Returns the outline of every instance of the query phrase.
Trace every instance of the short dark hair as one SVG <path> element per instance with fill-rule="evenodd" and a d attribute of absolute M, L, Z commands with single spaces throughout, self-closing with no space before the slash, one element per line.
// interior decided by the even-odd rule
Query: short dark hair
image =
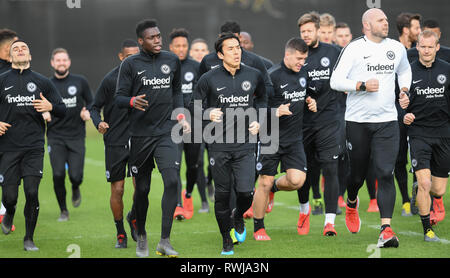
<path fill-rule="evenodd" d="M 320 16 L 317 12 L 313 11 L 310 12 L 305 14 L 304 14 L 297 20 L 298 27 L 300 27 L 303 25 L 311 22 L 315 24 L 316 29 L 319 29 L 320 27 Z"/>
<path fill-rule="evenodd" d="M 189 33 L 186 29 L 182 28 L 178 28 L 180 29 L 173 29 L 171 33 L 169 35 L 170 42 L 174 41 L 172 40 L 178 37 L 185 37 L 188 41 L 189 39 Z"/>
<path fill-rule="evenodd" d="M 121 47 L 120 51 L 121 50 L 122 52 L 124 48 L 135 47 L 139 47 L 139 45 L 135 40 L 131 39 L 126 39 L 122 42 Z"/>
<path fill-rule="evenodd" d="M 438 21 L 433 19 L 428 19 L 423 22 L 423 28 L 440 28 Z"/>
<path fill-rule="evenodd" d="M 198 43 L 203 43 L 207 45 L 207 43 L 205 39 L 201 38 L 198 38 L 194 39 L 191 43 L 191 45 Z"/>
<path fill-rule="evenodd" d="M 335 27 L 335 29 L 341 29 L 339 28 L 345 29 L 343 28 L 348 28 L 350 29 L 349 25 L 347 23 L 343 22 L 338 22 Z"/>
<path fill-rule="evenodd" d="M 57 47 L 59 48 L 55 48 L 52 52 L 51 57 L 51 59 L 54 59 L 54 56 L 59 53 L 66 53 L 70 60 L 70 58 L 69 54 L 67 50 L 67 49 L 61 47 Z"/>
<path fill-rule="evenodd" d="M 241 29 L 239 24 L 237 22 L 233 21 L 226 21 L 220 28 L 220 32 L 223 33 L 228 32 L 240 34 Z"/>
<path fill-rule="evenodd" d="M 18 36 L 16 32 L 6 28 L 4 29 L 0 29 L 0 45 L 1 45 L 7 41 L 10 41 L 17 37 L 19 37 Z"/>
<path fill-rule="evenodd" d="M 404 34 L 403 33 L 403 29 L 404 27 L 409 28 L 411 27 L 411 21 L 414 20 L 414 19 L 419 21 L 420 22 L 422 18 L 420 14 L 405 13 L 401 13 L 397 16 L 396 23 L 397 29 L 400 35 Z"/>
<path fill-rule="evenodd" d="M 154 19 L 146 19 L 139 22 L 136 27 L 136 34 L 138 38 L 143 38 L 143 33 L 146 29 L 151 28 L 158 27 L 157 25 L 157 21 Z"/>
<path fill-rule="evenodd" d="M 240 46 L 240 41 L 238 37 L 233 33 L 229 32 L 224 32 L 226 33 L 221 33 L 215 43 L 215 50 L 218 54 L 219 52 L 223 54 L 222 48 L 223 44 L 224 41 L 228 39 L 236 39 L 239 43 Z"/>
<path fill-rule="evenodd" d="M 290 39 L 289 39 L 286 44 L 285 46 L 285 50 L 291 49 L 304 53 L 308 52 L 308 47 L 304 40 L 298 37 L 294 37 Z"/>

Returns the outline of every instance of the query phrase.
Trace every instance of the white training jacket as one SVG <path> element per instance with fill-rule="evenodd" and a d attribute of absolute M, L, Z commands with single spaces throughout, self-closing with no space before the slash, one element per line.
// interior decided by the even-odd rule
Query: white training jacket
<path fill-rule="evenodd" d="M 397 112 L 395 104 L 395 87 L 396 73 L 398 76 L 398 83 L 400 88 L 410 88 L 412 76 L 410 65 L 407 58 L 407 53 L 405 47 L 398 41 L 387 38 L 378 43 L 374 42 L 363 36 L 352 41 L 342 50 L 334 69 L 330 81 L 331 88 L 337 91 L 341 91 L 348 92 L 346 104 L 345 120 L 362 123 L 373 123 L 393 121 L 397 121 Z M 356 86 L 359 81 L 364 82 L 375 77 L 379 82 L 379 88 L 378 92 L 356 91 Z"/>

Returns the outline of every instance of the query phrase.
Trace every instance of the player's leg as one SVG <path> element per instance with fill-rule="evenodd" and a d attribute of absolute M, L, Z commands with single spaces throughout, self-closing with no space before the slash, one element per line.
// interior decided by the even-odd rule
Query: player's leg
<path fill-rule="evenodd" d="M 373 164 L 373 160 L 371 156 L 370 160 L 366 178 L 365 180 L 370 200 L 369 202 L 369 206 L 367 210 L 369 212 L 379 212 L 379 209 L 377 203 L 376 196 L 377 184 L 374 165 Z"/>
<path fill-rule="evenodd" d="M 53 139 L 48 139 L 48 151 L 53 174 L 53 182 L 54 190 L 56 197 L 60 210 L 60 216 L 57 221 L 66 221 L 69 219 L 69 215 L 66 202 L 66 195 L 65 180 L 66 170 L 65 166 L 68 156 L 68 151 L 65 145 L 62 141 Z"/>
<path fill-rule="evenodd" d="M 394 174 L 402 197 L 402 216 L 412 216 L 411 211 L 410 203 L 410 199 L 408 191 L 408 173 L 406 168 L 407 162 L 408 143 L 407 142 L 407 131 L 405 126 L 403 122 L 399 122 L 400 132 L 399 147 L 399 151 L 396 163 L 395 168 Z"/>
<path fill-rule="evenodd" d="M 393 122 L 381 123 L 375 126 L 374 133 L 372 138 L 371 147 L 373 151 L 373 161 L 378 183 L 377 196 L 377 201 L 380 212 L 381 224 L 381 232 L 377 247 L 398 247 L 398 240 L 391 228 L 391 221 L 395 203 L 396 191 L 393 174 L 397 157 L 398 156 L 392 154 L 398 154 L 399 144 L 399 131 L 397 122 L 393 120 Z"/>
<path fill-rule="evenodd" d="M 25 251 L 35 251 L 40 250 L 35 246 L 33 237 L 39 213 L 39 209 L 38 190 L 41 179 L 41 176 L 25 176 L 23 179 L 24 192 L 25 196 L 25 205 L 24 209 L 25 223 L 25 228 L 24 247 Z"/>
<path fill-rule="evenodd" d="M 0 186 L 2 186 L 2 201 L 5 207 L 6 211 L 2 221 L 1 226 L 3 233 L 8 234 L 15 229 L 13 222 L 16 210 L 16 206 L 18 198 L 18 193 L 20 182 L 21 171 L 20 170 L 20 162 L 22 154 L 19 152 L 5 152 L 2 157 L 0 161 Z"/>
<path fill-rule="evenodd" d="M 72 203 L 74 207 L 78 207 L 81 202 L 81 196 L 80 187 L 82 183 L 83 179 L 84 171 L 85 149 L 85 138 L 73 140 L 67 140 L 67 146 L 69 151 L 68 153 L 68 157 L 67 161 L 69 169 L 68 170 L 69 178 L 71 182 L 72 186 Z"/>
<path fill-rule="evenodd" d="M 184 220 L 186 217 L 182 199 L 182 191 L 183 193 L 182 187 L 181 176 L 179 172 L 177 175 L 178 178 L 177 189 L 176 197 L 177 195 L 177 204 L 173 217 L 178 220 Z M 177 143 L 178 151 L 178 158 L 181 162 L 183 149 L 185 144 L 182 142 L 178 144 Z M 180 169 L 181 171 L 181 166 Z"/>

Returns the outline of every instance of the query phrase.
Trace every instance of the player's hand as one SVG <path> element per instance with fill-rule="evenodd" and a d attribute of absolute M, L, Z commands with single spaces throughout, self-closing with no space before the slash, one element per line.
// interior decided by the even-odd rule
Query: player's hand
<path fill-rule="evenodd" d="M 52 118 L 50 112 L 46 112 L 42 113 L 42 115 L 43 119 L 47 122 L 51 122 Z"/>
<path fill-rule="evenodd" d="M 5 122 L 0 122 L 0 136 L 4 135 L 8 129 L 10 126 L 11 128 L 11 125 Z"/>
<path fill-rule="evenodd" d="M 399 103 L 402 109 L 406 109 L 408 106 L 410 101 L 408 95 L 403 91 L 401 91 L 399 95 Z"/>
<path fill-rule="evenodd" d="M 366 88 L 366 92 L 377 92 L 379 89 L 379 81 L 376 79 L 370 79 L 365 82 Z"/>
<path fill-rule="evenodd" d="M 314 99 L 309 96 L 305 100 L 308 105 L 308 109 L 313 112 L 317 112 L 317 104 L 315 100 L 316 99 Z"/>
<path fill-rule="evenodd" d="M 276 112 L 276 116 L 279 117 L 286 115 L 292 115 L 292 113 L 289 109 L 290 103 L 286 104 L 282 104 L 277 108 Z"/>
<path fill-rule="evenodd" d="M 191 131 L 191 127 L 189 123 L 190 122 L 188 122 L 183 118 L 178 121 L 179 124 L 182 125 L 183 129 L 183 134 L 189 134 Z"/>
<path fill-rule="evenodd" d="M 406 114 L 405 115 L 403 121 L 405 125 L 410 125 L 414 122 L 415 118 L 415 115 L 412 113 L 408 113 Z"/>
<path fill-rule="evenodd" d="M 260 125 L 257 121 L 253 121 L 251 124 L 250 122 L 249 129 L 248 129 L 252 135 L 254 135 L 258 134 L 260 126 Z"/>
<path fill-rule="evenodd" d="M 109 127 L 108 123 L 102 121 L 102 122 L 99 123 L 98 128 L 99 133 L 104 134 L 108 131 L 107 130 Z"/>
<path fill-rule="evenodd" d="M 53 107 L 51 103 L 43 96 L 42 92 L 40 92 L 40 98 L 42 99 L 33 100 L 33 105 L 37 112 L 41 113 L 46 112 L 52 111 Z"/>
<path fill-rule="evenodd" d="M 211 110 L 209 117 L 211 121 L 218 123 L 222 122 L 221 116 L 222 118 L 223 113 L 220 108 L 215 108 Z"/>
<path fill-rule="evenodd" d="M 90 117 L 90 113 L 89 110 L 88 110 L 84 107 L 83 107 L 80 113 L 80 117 L 81 117 L 83 121 L 87 121 L 91 119 Z"/>
<path fill-rule="evenodd" d="M 143 94 L 135 97 L 133 101 L 133 108 L 143 111 L 145 111 L 145 108 L 149 106 L 148 102 L 149 101 L 145 100 L 145 96 L 147 95 Z"/>

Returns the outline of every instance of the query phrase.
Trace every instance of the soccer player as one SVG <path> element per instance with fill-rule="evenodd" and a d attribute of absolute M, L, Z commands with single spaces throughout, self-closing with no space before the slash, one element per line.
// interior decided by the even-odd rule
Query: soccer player
<path fill-rule="evenodd" d="M 258 184 L 254 197 L 253 209 L 254 215 L 254 238 L 257 240 L 271 240 L 266 232 L 264 224 L 264 217 L 269 199 L 269 192 L 298 190 L 303 184 L 306 178 L 307 164 L 302 139 L 303 111 L 305 108 L 316 112 L 316 104 L 314 99 L 307 95 L 307 89 L 309 84 L 307 84 L 307 72 L 302 69 L 308 54 L 308 47 L 302 39 L 298 38 L 292 38 L 286 43 L 284 57 L 282 62 L 269 70 L 270 76 L 273 83 L 273 93 L 269 93 L 269 107 L 277 110 L 275 116 L 279 118 L 279 126 L 274 128 L 279 128 L 279 148 L 277 152 L 273 154 L 261 154 Z M 278 173 L 278 164 L 281 163 L 281 171 L 287 173 L 275 180 L 274 176 Z"/>
<path fill-rule="evenodd" d="M 129 147 L 128 143 L 129 137 L 129 132 L 128 109 L 120 109 L 115 105 L 114 100 L 119 66 L 117 66 L 104 77 L 96 93 L 94 102 L 90 111 L 93 124 L 96 128 L 103 136 L 105 147 L 105 159 L 106 177 L 107 181 L 111 183 L 111 189 L 110 204 L 117 232 L 117 236 L 116 248 L 127 248 L 127 235 L 124 228 L 123 221 L 123 198 L 127 164 L 129 157 Z M 139 52 L 139 46 L 135 40 L 128 39 L 123 41 L 118 57 L 122 61 L 128 57 Z M 101 112 L 103 108 L 104 119 L 102 121 Z M 134 236 L 132 228 L 132 236 Z"/>
<path fill-rule="evenodd" d="M 192 140 L 191 143 L 179 143 L 179 160 L 181 161 L 182 153 L 184 149 L 186 165 L 186 190 L 182 192 L 181 178 L 178 182 L 177 205 L 174 216 L 178 219 L 191 219 L 194 212 L 192 193 L 196 181 L 201 199 L 201 206 L 200 213 L 204 213 L 209 211 L 209 204 L 206 195 L 206 182 L 204 178 L 198 179 L 200 160 L 201 143 L 194 143 Z M 181 62 L 181 79 L 184 107 L 188 110 L 190 104 L 193 91 L 197 83 L 199 76 L 199 63 L 193 60 L 188 57 L 189 41 L 188 42 L 189 35 L 188 30 L 182 29 L 175 29 L 169 34 L 170 42 L 169 47 L 170 51 L 177 55 Z M 193 115 L 193 111 L 189 112 Z"/>
<path fill-rule="evenodd" d="M 364 36 L 354 40 L 343 50 L 331 76 L 330 85 L 335 90 L 348 92 L 346 111 L 345 115 L 347 144 L 350 158 L 350 176 L 347 189 L 346 224 L 349 231 L 353 233 L 359 232 L 361 224 L 358 212 L 358 192 L 365 179 L 371 156 L 378 182 L 377 199 L 381 221 L 381 231 L 378 241 L 377 247 L 398 247 L 399 243 L 397 238 L 390 225 L 395 203 L 396 190 L 393 178 L 393 174 L 399 146 L 399 133 L 397 119 L 397 110 L 395 106 L 395 79 L 397 73 L 399 86 L 401 91 L 399 95 L 401 108 L 405 109 L 410 101 L 407 95 L 411 82 L 411 69 L 406 56 L 406 50 L 402 44 L 394 40 L 387 38 L 389 29 L 387 17 L 381 9 L 372 8 L 366 11 L 362 17 Z"/>
<path fill-rule="evenodd" d="M 396 26 L 399 33 L 399 41 L 408 49 L 415 46 L 418 36 L 421 31 L 420 22 L 421 24 L 421 15 L 417 14 L 405 13 L 400 13 L 396 19 Z"/>
<path fill-rule="evenodd" d="M 309 193 L 312 184 L 318 184 L 318 175 L 313 172 L 322 170 L 325 181 L 324 190 L 325 216 L 324 235 L 337 235 L 334 227 L 336 214 L 339 188 L 338 173 L 338 158 L 344 152 L 341 146 L 342 132 L 337 96 L 338 92 L 330 88 L 329 81 L 333 67 L 337 60 L 340 52 L 336 46 L 319 41 L 320 16 L 314 11 L 303 15 L 297 20 L 301 38 L 307 43 L 309 50 L 305 66 L 308 76 L 315 84 L 308 87 L 315 92 L 310 95 L 317 101 L 317 113 L 309 110 L 304 110 L 303 141 L 307 159 L 308 171 L 304 186 L 298 192 L 300 204 L 300 211 L 298 225 L 298 234 L 304 235 L 309 233 L 309 220 L 310 216 Z M 315 207 L 323 202 L 318 195 L 313 198 Z"/>
<path fill-rule="evenodd" d="M 16 32 L 13 31 L 8 29 L 0 29 L 0 74 L 7 71 L 11 69 L 10 54 L 10 47 L 11 43 L 18 39 Z M 6 213 L 6 209 L 3 204 L 4 203 L 1 203 L 0 208 L 0 223 L 1 223 L 5 213 Z M 0 160 L 2 155 L 0 152 Z"/>
<path fill-rule="evenodd" d="M 239 36 L 241 41 L 241 47 L 244 49 L 248 51 L 253 51 L 254 45 L 251 35 L 247 32 L 243 31 L 241 31 Z M 273 66 L 273 62 L 266 58 L 261 56 L 258 56 L 261 58 L 267 69 L 269 69 Z"/>
<path fill-rule="evenodd" d="M 46 111 L 57 117 L 63 117 L 66 109 L 56 89 L 49 79 L 30 69 L 31 56 L 28 44 L 22 40 L 17 40 L 11 44 L 10 54 L 12 62 L 10 70 L 0 75 L 0 151 L 3 155 L 0 161 L 0 184 L 2 188 L 2 199 L 6 208 L 6 213 L 0 227 L 5 235 L 11 233 L 18 197 L 19 186 L 22 180 L 26 200 L 24 210 L 25 224 L 24 250 L 29 251 L 38 251 L 33 238 L 39 212 L 38 190 L 43 171 L 45 132 L 45 122 L 41 114 Z"/>
<path fill-rule="evenodd" d="M 335 19 L 331 14 L 327 13 L 324 13 L 320 15 L 320 20 L 319 37 L 320 41 L 324 43 L 332 44 L 334 43 L 335 35 L 335 29 L 336 23 Z"/>
<path fill-rule="evenodd" d="M 189 56 L 194 60 L 200 63 L 202 61 L 203 57 L 209 54 L 209 50 L 208 45 L 204 39 L 200 38 L 197 38 L 192 41 L 189 52 Z"/>
<path fill-rule="evenodd" d="M 138 23 L 136 27 L 136 34 L 141 50 L 138 54 L 131 56 L 123 61 L 120 66 L 116 91 L 115 103 L 121 108 L 132 108 L 129 113 L 130 131 L 130 161 L 132 176 L 135 177 L 136 186 L 134 202 L 135 207 L 137 240 L 136 255 L 140 257 L 147 257 L 149 253 L 145 226 L 149 202 L 148 197 L 150 189 L 151 178 L 155 160 L 162 177 L 164 188 L 161 204 L 162 211 L 161 238 L 156 249 L 157 255 L 172 257 L 179 256 L 170 243 L 170 236 L 177 199 L 178 170 L 180 166 L 178 147 L 171 138 L 171 131 L 175 123 L 171 118 L 172 110 L 183 107 L 183 98 L 181 90 L 181 63 L 175 54 L 162 50 L 162 38 L 156 20 L 147 19 Z M 178 114 L 178 122 L 182 124 L 184 132 L 190 132 L 190 127 L 185 118 L 184 114 Z"/>
<path fill-rule="evenodd" d="M 342 48 L 343 48 L 349 44 L 352 39 L 352 35 L 351 30 L 347 23 L 341 22 L 340 22 L 336 24 L 335 29 L 335 36 L 334 40 L 336 44 Z"/>
<path fill-rule="evenodd" d="M 193 100 L 201 101 L 203 109 L 213 123 L 208 123 L 215 128 L 215 140 L 209 144 L 210 163 L 215 184 L 215 215 L 223 241 L 222 255 L 233 255 L 233 241 L 230 234 L 231 228 L 235 229 L 235 236 L 239 242 L 244 242 L 246 235 L 246 230 L 243 215 L 251 206 L 253 198 L 255 162 L 255 143 L 251 143 L 253 138 L 256 143 L 256 136 L 259 131 L 260 124 L 256 118 L 251 116 L 246 117 L 247 113 L 258 109 L 267 107 L 267 98 L 264 81 L 260 71 L 245 65 L 241 64 L 241 49 L 239 39 L 235 34 L 228 32 L 220 35 L 215 44 L 215 50 L 222 64 L 201 76 L 194 94 Z M 234 185 L 236 193 L 236 209 L 232 211 L 230 205 L 231 189 Z M 244 114 L 245 120 L 239 121 L 239 112 Z M 233 135 L 232 142 L 224 139 L 230 137 L 230 131 Z M 238 131 L 244 138 L 238 136 Z"/>
<path fill-rule="evenodd" d="M 434 198 L 433 203 L 440 199 L 445 194 L 450 167 L 450 64 L 436 57 L 436 53 L 439 49 L 439 38 L 435 32 L 427 30 L 420 33 L 417 48 L 419 55 L 419 60 L 411 64 L 412 75 L 411 96 L 410 104 L 404 117 L 404 122 L 408 127 L 408 134 L 411 154 L 412 166 L 418 182 L 417 201 L 419 212 L 423 227 L 425 241 L 440 241 L 430 226 L 443 219 L 434 219 L 430 214 L 430 207 L 431 203 L 430 192 Z"/>
<path fill-rule="evenodd" d="M 70 73 L 71 60 L 67 50 L 63 48 L 57 48 L 53 50 L 51 57 L 51 65 L 54 70 L 54 76 L 50 79 L 57 89 L 63 100 L 67 108 L 67 112 L 65 118 L 55 118 L 48 120 L 47 128 L 48 150 L 53 173 L 53 177 L 54 189 L 60 210 L 60 216 L 57 221 L 66 221 L 70 218 L 66 203 L 66 190 L 65 185 L 66 165 L 67 163 L 69 177 L 72 187 L 72 203 L 74 207 L 78 207 L 81 202 L 80 186 L 83 180 L 85 149 L 85 122 L 90 120 L 90 115 L 89 110 L 93 102 L 93 97 L 87 81 L 84 76 Z"/>

